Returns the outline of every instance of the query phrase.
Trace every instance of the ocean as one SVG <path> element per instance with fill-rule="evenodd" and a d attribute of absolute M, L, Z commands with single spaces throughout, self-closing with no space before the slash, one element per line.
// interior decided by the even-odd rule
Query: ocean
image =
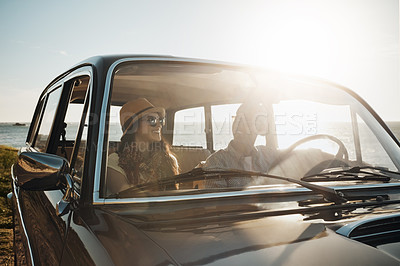
<path fill-rule="evenodd" d="M 29 127 L 29 123 L 26 123 L 23 125 L 16 126 L 15 123 L 0 123 L 0 145 L 4 145 L 9 146 L 16 148 L 20 148 L 20 147 L 24 146 Z M 386 122 L 389 127 L 397 138 L 400 139 L 400 120 L 395 122 Z M 227 138 L 223 143 L 228 143 L 231 137 L 229 135 L 219 136 Z M 217 148 L 223 148 L 222 146 Z M 188 137 L 193 137 L 192 135 Z"/>
<path fill-rule="evenodd" d="M 25 124 L 21 126 L 17 126 L 13 125 L 16 123 L 0 123 L 0 145 L 4 145 L 9 146 L 16 148 L 19 148 L 25 145 L 25 143 L 27 135 L 29 128 L 29 123 L 23 123 Z"/>

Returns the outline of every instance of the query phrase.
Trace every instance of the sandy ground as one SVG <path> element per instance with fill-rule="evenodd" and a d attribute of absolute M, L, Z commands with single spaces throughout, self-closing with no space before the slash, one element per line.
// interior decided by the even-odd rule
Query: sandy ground
<path fill-rule="evenodd" d="M 17 157 L 17 150 L 0 144 L 0 265 L 14 265 L 13 242 L 12 218 L 12 212 L 9 205 L 6 200 L 6 196 L 11 190 L 11 174 L 10 170 L 11 166 L 15 161 Z"/>
<path fill-rule="evenodd" d="M 13 233 L 12 229 L 0 229 L 0 265 L 14 265 L 13 246 Z"/>

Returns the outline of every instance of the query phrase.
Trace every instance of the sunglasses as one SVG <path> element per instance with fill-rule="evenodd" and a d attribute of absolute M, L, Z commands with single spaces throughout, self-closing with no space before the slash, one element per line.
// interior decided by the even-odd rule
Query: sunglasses
<path fill-rule="evenodd" d="M 153 116 L 148 116 L 146 120 L 148 124 L 152 127 L 155 127 L 157 124 L 157 119 L 158 121 L 162 127 L 163 126 L 165 125 L 165 118 L 160 118 L 156 119 L 158 118 Z"/>

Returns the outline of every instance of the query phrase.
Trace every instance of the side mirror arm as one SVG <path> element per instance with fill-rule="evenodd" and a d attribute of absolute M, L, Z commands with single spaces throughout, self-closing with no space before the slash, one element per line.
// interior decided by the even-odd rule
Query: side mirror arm
<path fill-rule="evenodd" d="M 74 183 L 73 179 L 71 175 L 67 173 L 68 174 L 64 174 L 66 191 L 63 197 L 56 205 L 56 211 L 57 215 L 61 217 L 62 216 L 66 214 L 75 209 L 76 209 L 76 201 L 74 195 Z"/>

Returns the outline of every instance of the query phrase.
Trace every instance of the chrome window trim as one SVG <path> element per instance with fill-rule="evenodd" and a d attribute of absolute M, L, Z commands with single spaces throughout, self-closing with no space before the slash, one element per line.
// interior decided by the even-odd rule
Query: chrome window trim
<path fill-rule="evenodd" d="M 279 188 L 259 189 L 255 191 L 254 190 L 250 190 L 227 192 L 221 192 L 198 194 L 193 195 L 173 196 L 164 196 L 144 198 L 134 198 L 112 199 L 104 199 L 103 204 L 111 204 L 134 203 L 144 203 L 167 202 L 176 202 L 192 200 L 207 199 L 214 199 L 231 197 L 236 197 L 256 195 L 273 193 L 277 194 L 294 193 L 306 193 L 311 191 L 305 188 L 292 188 L 282 189 L 281 187 Z"/>
<path fill-rule="evenodd" d="M 91 66 L 83 66 L 77 69 L 76 69 L 60 80 L 62 80 L 64 84 L 66 80 L 70 80 L 77 77 L 86 75 L 89 76 L 89 80 L 88 85 L 87 92 L 86 98 L 87 96 L 88 104 L 87 117 L 89 117 L 90 116 L 91 106 L 92 99 L 94 78 L 93 71 L 93 67 Z M 84 176 L 81 176 L 79 191 L 78 192 L 75 186 L 74 187 L 74 192 L 77 197 L 80 198 L 81 194 L 82 185 L 82 181 L 84 178 Z M 86 154 L 86 150 L 85 152 L 84 161 L 83 166 L 85 167 Z M 86 145 L 88 145 L 87 140 L 88 139 L 88 135 L 86 135 Z M 87 134 L 89 133 L 89 125 L 88 123 Z M 76 137 L 78 136 L 75 136 L 75 142 L 76 144 Z M 80 142 L 82 140 L 82 134 Z M 73 154 L 70 155 L 73 156 Z M 75 144 L 74 145 L 75 148 Z"/>
<path fill-rule="evenodd" d="M 284 195 L 288 193 L 293 194 L 289 196 L 294 196 L 293 193 L 314 193 L 309 189 L 302 187 L 294 187 L 290 184 L 289 187 L 284 187 L 280 185 L 273 185 L 273 187 L 266 188 L 260 189 L 237 191 L 227 192 L 220 192 L 199 194 L 189 195 L 165 196 L 142 198 L 133 198 L 111 199 L 105 199 L 101 201 L 93 202 L 94 205 L 128 204 L 129 203 L 146 203 L 169 202 L 178 202 L 195 200 L 208 199 L 233 198 L 237 197 L 248 196 L 252 196 L 272 194 L 279 197 Z M 384 184 L 379 184 L 343 186 L 339 186 L 333 187 L 337 190 L 345 192 L 346 190 L 381 189 L 392 189 L 396 188 L 400 189 L 400 183 L 386 183 Z"/>

